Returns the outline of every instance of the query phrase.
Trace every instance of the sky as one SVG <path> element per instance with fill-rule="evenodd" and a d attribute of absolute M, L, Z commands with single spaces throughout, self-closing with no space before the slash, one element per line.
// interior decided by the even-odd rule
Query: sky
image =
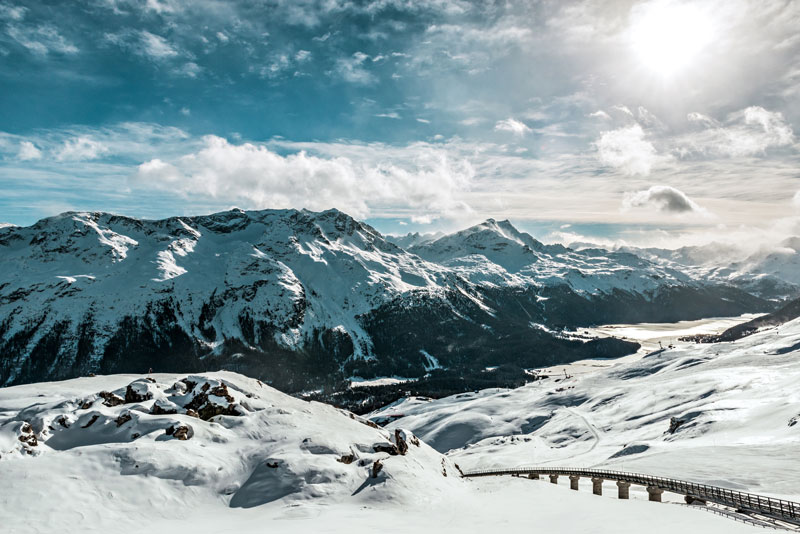
<path fill-rule="evenodd" d="M 505 1 L 423 0 L 113 0 L 37 1 L 0 0 L 0 222 L 24 225 L 69 210 L 96 210 L 148 218 L 208 213 L 232 208 L 337 208 L 388 233 L 452 231 L 488 218 L 508 219 L 546 241 L 676 246 L 714 241 L 761 243 L 800 234 L 800 73 L 800 2 L 787 0 Z"/>

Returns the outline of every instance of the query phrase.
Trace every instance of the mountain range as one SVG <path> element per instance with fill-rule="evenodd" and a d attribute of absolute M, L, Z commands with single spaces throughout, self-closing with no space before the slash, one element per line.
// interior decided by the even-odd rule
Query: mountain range
<path fill-rule="evenodd" d="M 105 213 L 70 212 L 41 220 L 30 227 L 0 227 L 0 385 L 68 378 L 92 373 L 205 371 L 223 368 L 245 373 L 289 392 L 344 389 L 352 377 L 447 375 L 464 381 L 491 365 L 521 370 L 591 357 L 616 357 L 636 351 L 638 344 L 611 338 L 597 339 L 569 333 L 582 326 L 611 323 L 660 322 L 771 311 L 777 304 L 744 282 L 738 285 L 658 257 L 594 248 L 575 250 L 559 245 L 545 245 L 506 221 L 489 220 L 460 232 L 428 238 L 394 238 L 403 248 L 371 227 L 335 209 L 321 212 L 286 210 L 243 211 L 235 209 L 210 215 L 147 221 Z"/>

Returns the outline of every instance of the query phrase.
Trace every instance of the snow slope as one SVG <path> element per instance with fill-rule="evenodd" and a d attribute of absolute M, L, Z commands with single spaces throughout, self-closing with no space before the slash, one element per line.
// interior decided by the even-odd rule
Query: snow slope
<path fill-rule="evenodd" d="M 752 528 L 696 509 L 639 501 L 619 501 L 518 479 L 476 481 L 459 478 L 455 464 L 407 432 L 370 427 L 364 420 L 329 406 L 291 398 L 255 380 L 232 373 L 222 372 L 198 375 L 104 376 L 0 389 L 0 503 L 0 522 L 4 533 L 172 532 L 176 530 L 202 533 L 297 532 L 472 532 L 501 528 L 507 532 L 529 532 L 532 524 L 558 532 L 640 532 L 668 533 L 679 527 L 713 533 L 752 532 Z"/>
<path fill-rule="evenodd" d="M 410 398 L 371 414 L 374 419 L 390 416 L 394 420 L 387 428 L 406 427 L 466 469 L 544 465 L 611 468 L 685 479 L 800 500 L 800 423 L 800 319 L 730 343 L 687 345 L 584 375 L 566 379 L 555 377 L 512 390 L 485 390 L 437 400 Z"/>

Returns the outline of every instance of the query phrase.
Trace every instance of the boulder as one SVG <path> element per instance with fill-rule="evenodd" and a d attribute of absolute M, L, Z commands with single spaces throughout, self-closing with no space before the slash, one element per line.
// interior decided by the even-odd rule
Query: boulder
<path fill-rule="evenodd" d="M 152 399 L 152 394 L 149 389 L 146 381 L 135 381 L 127 386 L 125 396 L 125 403 L 132 403 L 143 402 Z"/>
<path fill-rule="evenodd" d="M 112 407 L 124 404 L 125 400 L 118 396 L 113 393 L 105 391 L 101 391 L 99 394 L 100 397 L 104 399 L 103 403 L 105 406 Z"/>
<path fill-rule="evenodd" d="M 377 460 L 373 463 L 372 468 L 372 478 L 377 478 L 379 474 L 383 467 L 382 461 L 381 463 L 380 460 Z"/>
<path fill-rule="evenodd" d="M 176 439 L 181 440 L 187 440 L 192 438 L 194 433 L 192 427 L 188 425 L 181 425 L 177 426 L 173 425 L 166 430 L 166 434 L 171 436 Z"/>

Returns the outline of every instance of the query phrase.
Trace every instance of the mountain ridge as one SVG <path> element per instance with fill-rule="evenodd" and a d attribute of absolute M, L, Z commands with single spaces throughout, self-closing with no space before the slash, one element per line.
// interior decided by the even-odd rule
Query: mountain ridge
<path fill-rule="evenodd" d="M 230 210 L 208 215 L 145 220 L 99 212 L 69 212 L 41 220 L 30 227 L 0 228 L 0 259 L 7 267 L 0 275 L 0 380 L 0 385 L 70 377 L 93 372 L 139 372 L 149 368 L 178 372 L 201 371 L 224 367 L 248 372 L 289 391 L 342 387 L 348 376 L 422 376 L 430 372 L 430 355 L 453 373 L 476 373 L 490 365 L 536 366 L 600 355 L 613 358 L 635 350 L 634 346 L 618 340 L 581 340 L 558 334 L 559 329 L 599 323 L 668 320 L 769 310 L 770 303 L 729 287 L 705 284 L 680 272 L 628 254 L 594 250 L 584 252 L 542 244 L 507 222 L 493 220 L 406 250 L 387 240 L 380 232 L 338 210 Z"/>

